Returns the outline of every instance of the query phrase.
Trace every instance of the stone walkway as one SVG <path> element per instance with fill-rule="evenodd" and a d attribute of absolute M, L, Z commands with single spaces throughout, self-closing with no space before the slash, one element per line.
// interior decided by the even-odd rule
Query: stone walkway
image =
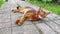
<path fill-rule="evenodd" d="M 28 6 L 34 8 L 37 12 L 38 8 L 38 7 L 27 3 L 27 2 L 22 1 L 18 0 L 11 0 L 13 1 L 8 0 L 10 1 L 6 2 L 2 8 L 0 8 L 0 34 L 60 34 L 60 16 L 56 15 L 57 14 L 52 14 L 52 13 L 47 16 L 47 17 L 42 20 L 34 21 L 25 21 L 25 23 L 21 26 L 16 25 L 15 22 L 16 20 L 20 18 L 23 14 L 19 13 L 15 13 L 11 12 L 12 7 L 13 8 L 16 8 L 17 5 L 15 4 L 17 3 L 21 5 L 23 7 L 24 7 Z M 19 16 L 19 14 L 20 14 L 20 15 Z"/>

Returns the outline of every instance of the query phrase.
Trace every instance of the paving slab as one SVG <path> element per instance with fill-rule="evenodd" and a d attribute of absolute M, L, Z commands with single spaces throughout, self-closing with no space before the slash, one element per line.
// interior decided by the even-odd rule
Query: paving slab
<path fill-rule="evenodd" d="M 0 22 L 10 22 L 10 14 L 0 14 Z"/>
<path fill-rule="evenodd" d="M 54 22 L 56 22 L 60 27 L 60 20 L 54 20 Z"/>
<path fill-rule="evenodd" d="M 11 34 L 11 28 L 2 28 L 4 29 L 0 29 L 0 34 Z"/>
<path fill-rule="evenodd" d="M 46 25 L 47 25 L 54 31 L 58 34 L 60 33 L 60 26 L 54 22 L 46 18 L 45 20 L 44 20 Z"/>
<path fill-rule="evenodd" d="M 17 27 L 12 27 L 12 34 L 39 34 L 35 27 L 33 26 L 35 25 L 22 25 L 24 26 L 19 27 L 21 26 Z"/>
<path fill-rule="evenodd" d="M 1 22 L 0 24 L 0 28 L 4 28 L 11 27 L 11 22 Z"/>
<path fill-rule="evenodd" d="M 40 20 L 38 21 L 34 21 L 32 22 L 36 25 L 34 26 L 38 26 L 37 27 L 42 34 L 56 34 L 56 32 L 54 32 L 47 24 L 46 25 L 44 20 Z"/>

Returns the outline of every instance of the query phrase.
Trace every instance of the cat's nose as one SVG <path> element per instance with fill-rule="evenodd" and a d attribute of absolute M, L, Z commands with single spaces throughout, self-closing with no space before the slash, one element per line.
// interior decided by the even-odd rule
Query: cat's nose
<path fill-rule="evenodd" d="M 14 11 L 13 9 L 12 11 Z"/>

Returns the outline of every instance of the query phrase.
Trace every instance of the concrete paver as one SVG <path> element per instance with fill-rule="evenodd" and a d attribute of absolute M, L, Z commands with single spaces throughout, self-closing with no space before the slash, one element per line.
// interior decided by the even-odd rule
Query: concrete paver
<path fill-rule="evenodd" d="M 11 28 L 2 28 L 4 29 L 0 29 L 0 34 L 11 34 Z"/>

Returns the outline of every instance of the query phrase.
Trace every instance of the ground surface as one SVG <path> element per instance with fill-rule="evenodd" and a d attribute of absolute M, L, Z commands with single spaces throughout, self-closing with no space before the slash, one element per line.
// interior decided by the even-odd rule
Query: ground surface
<path fill-rule="evenodd" d="M 60 34 L 60 16 L 53 14 L 52 13 L 47 16 L 47 17 L 42 20 L 34 21 L 25 21 L 23 25 L 21 26 L 16 25 L 15 22 L 16 20 L 20 18 L 23 14 L 19 13 L 15 13 L 11 12 L 11 9 L 16 7 L 16 5 L 17 7 L 16 2 L 18 3 L 23 7 L 29 6 L 34 8 L 34 9 L 38 10 L 38 7 L 36 6 L 32 6 L 34 5 L 28 4 L 28 3 L 23 1 L 17 0 L 13 1 L 15 0 L 8 0 L 10 1 L 6 2 L 2 8 L 0 8 L 0 34 Z"/>

